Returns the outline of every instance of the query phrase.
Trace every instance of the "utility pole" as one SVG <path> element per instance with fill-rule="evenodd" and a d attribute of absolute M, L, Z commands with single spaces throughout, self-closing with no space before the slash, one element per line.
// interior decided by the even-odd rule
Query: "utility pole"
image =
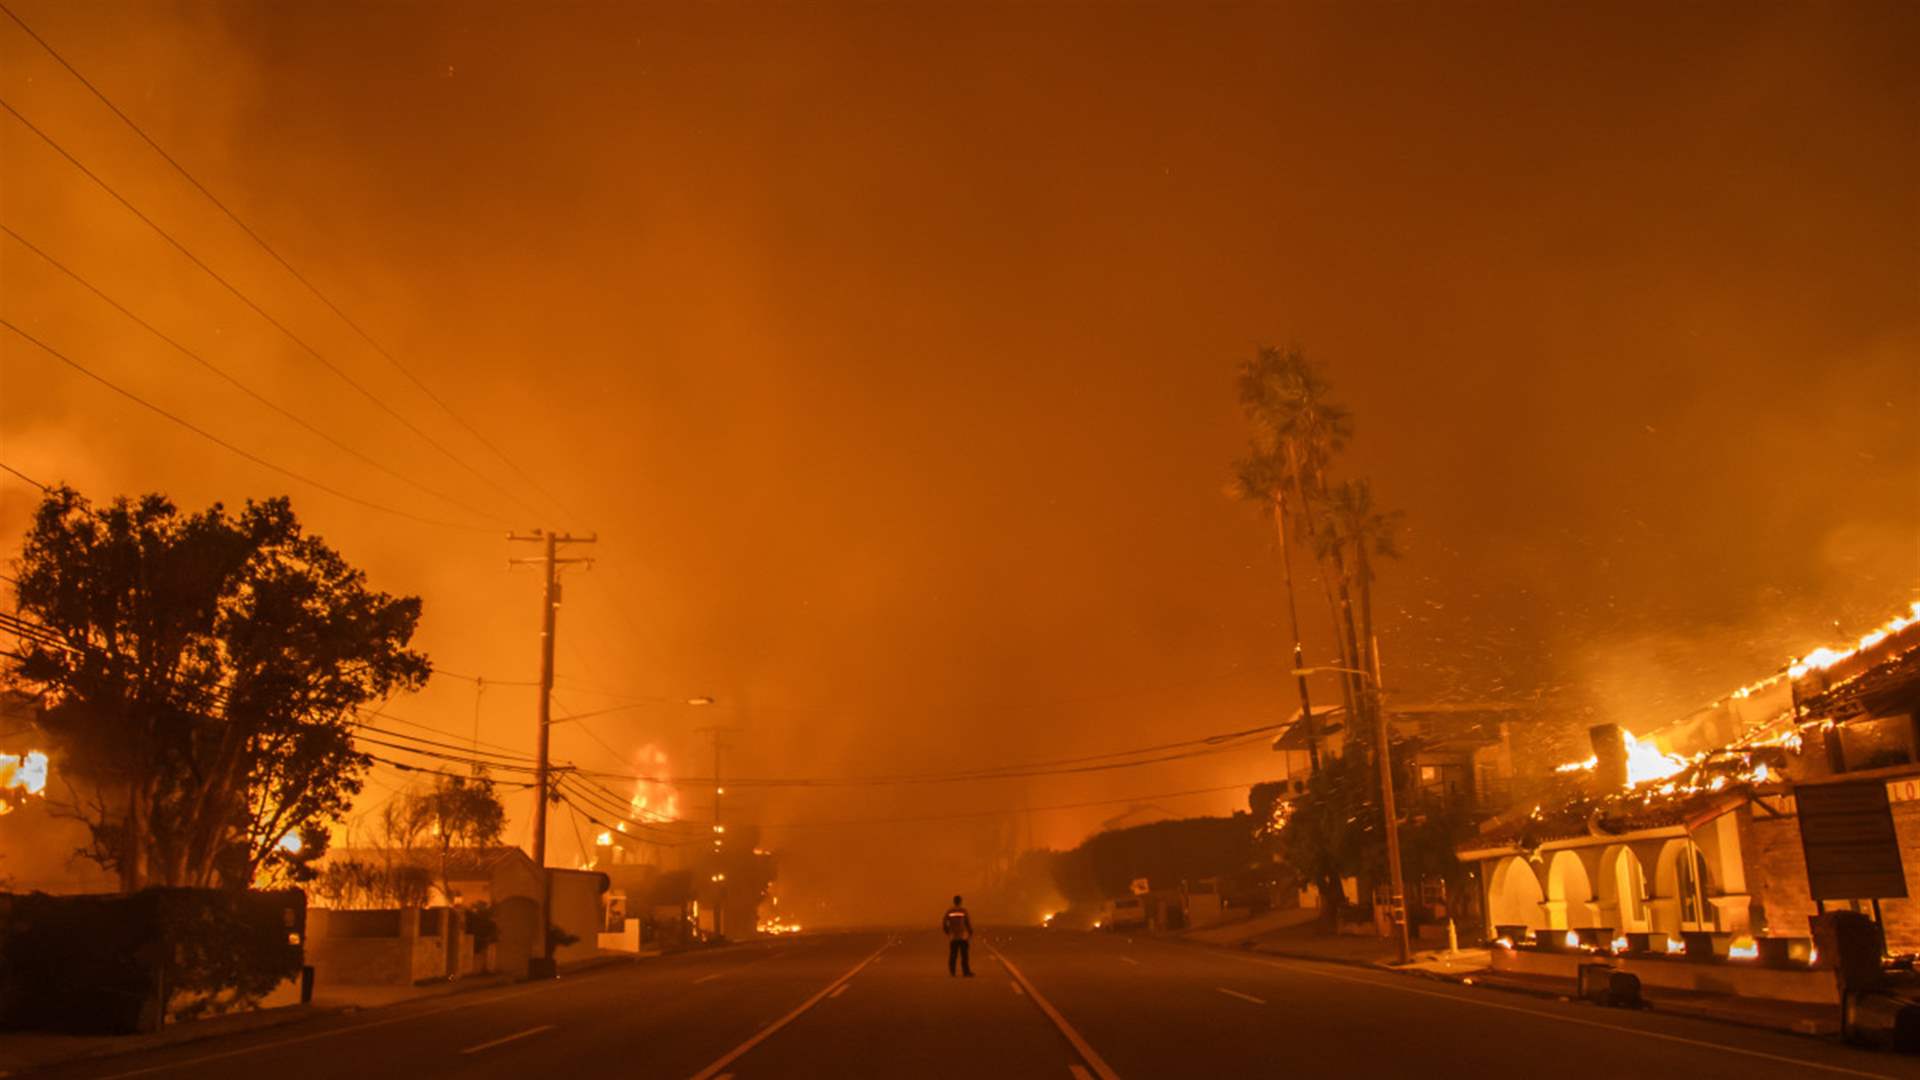
<path fill-rule="evenodd" d="M 696 728 L 696 732 L 709 734 L 712 740 L 713 804 L 712 825 L 715 868 L 711 881 L 717 886 L 718 899 L 714 909 L 714 937 L 723 937 L 728 892 L 723 855 L 725 848 L 725 827 L 722 809 L 725 790 L 722 775 L 723 736 L 737 729 L 716 725 Z"/>
<path fill-rule="evenodd" d="M 1393 780 L 1390 743 L 1390 727 L 1382 700 L 1377 636 L 1371 643 L 1374 665 L 1370 677 L 1373 683 L 1373 706 L 1381 779 L 1381 795 L 1385 822 L 1391 893 L 1390 912 L 1396 930 L 1399 961 L 1403 966 L 1411 961 L 1411 953 Z"/>
<path fill-rule="evenodd" d="M 1373 671 L 1337 666 L 1322 666 L 1294 669 L 1296 677 L 1317 672 L 1336 672 L 1359 676 L 1373 683 L 1372 708 L 1374 722 L 1377 760 L 1379 764 L 1382 810 L 1384 819 L 1390 886 L 1390 916 L 1395 926 L 1400 964 L 1409 963 L 1411 954 L 1398 830 L 1398 818 L 1394 795 L 1390 740 L 1390 728 L 1380 696 L 1380 673 L 1377 637 L 1373 644 Z"/>
<path fill-rule="evenodd" d="M 551 902 L 551 877 L 547 869 L 547 811 L 550 794 L 550 755 L 551 695 L 553 686 L 556 612 L 561 599 L 557 573 L 560 565 L 590 563 L 590 558 L 558 558 L 560 544 L 595 543 L 596 536 L 577 537 L 537 529 L 532 535 L 509 534 L 508 541 L 543 543 L 542 556 L 510 559 L 512 565 L 540 564 L 543 568 L 541 635 L 541 666 L 537 704 L 537 755 L 533 828 L 533 861 L 541 877 L 540 901 L 535 939 L 535 956 L 529 960 L 529 977 L 550 977 L 554 974 L 549 945 Z"/>

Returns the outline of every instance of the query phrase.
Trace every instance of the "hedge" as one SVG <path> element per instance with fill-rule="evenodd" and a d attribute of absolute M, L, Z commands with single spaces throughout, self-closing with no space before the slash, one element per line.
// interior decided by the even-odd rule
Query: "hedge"
<path fill-rule="evenodd" d="M 82 1034 L 125 1033 L 158 1029 L 165 1001 L 184 994 L 188 1002 L 179 1015 L 191 1016 L 221 1008 L 248 1007 L 288 978 L 298 978 L 303 960 L 305 901 L 301 891 L 235 892 L 208 889 L 156 888 L 129 895 L 0 894 L 0 1029 L 53 1031 Z"/>

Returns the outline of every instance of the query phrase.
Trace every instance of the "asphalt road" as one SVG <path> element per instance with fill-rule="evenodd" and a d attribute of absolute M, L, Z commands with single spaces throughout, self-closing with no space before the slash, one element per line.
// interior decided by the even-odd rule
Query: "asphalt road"
<path fill-rule="evenodd" d="M 1857 1051 L 1836 1043 L 1657 1014 L 1628 1013 L 1352 968 L 1268 958 L 1113 934 L 990 931 L 974 943 L 976 979 L 949 978 L 938 932 L 822 934 L 614 966 L 556 981 L 444 997 L 72 1065 L 36 1074 L 50 1077 L 267 1080 L 462 1076 L 542 1080 L 586 1078 L 989 1077 L 995 1080 L 1172 1077 L 1605 1077 L 1920 1077 L 1920 1061 Z"/>

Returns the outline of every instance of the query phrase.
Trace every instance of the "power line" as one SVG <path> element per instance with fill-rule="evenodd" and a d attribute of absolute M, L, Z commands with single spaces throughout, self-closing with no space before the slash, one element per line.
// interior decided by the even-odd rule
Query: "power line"
<path fill-rule="evenodd" d="M 1215 742 L 1221 735 L 1193 741 L 1199 745 L 1177 752 L 1135 760 L 1061 766 L 1012 766 L 997 771 L 977 770 L 949 773 L 882 775 L 858 777 L 824 777 L 728 778 L 727 785 L 746 788 L 834 788 L 970 782 L 1084 774 L 1139 767 L 1212 755 L 1244 749 L 1273 725 L 1223 736 L 1230 741 Z M 670 778 L 580 769 L 579 774 L 658 783 L 710 784 L 717 782 L 712 777 L 687 777 L 676 781 Z M 1150 752 L 1144 749 L 1101 756 L 1114 757 Z"/>
<path fill-rule="evenodd" d="M 570 516 L 577 517 L 537 480 L 456 411 L 307 277 L 297 269 L 253 228 L 244 221 L 81 72 L 4 3 L 0 3 L 0 9 L 196 190 L 378 354 L 386 360 L 437 406 L 533 488 Z"/>
<path fill-rule="evenodd" d="M 36 480 L 17 469 L 0 461 L 0 469 L 44 492 L 51 493 L 54 489 Z"/>
<path fill-rule="evenodd" d="M 288 409 L 273 401 L 227 371 L 157 328 L 9 226 L 0 221 L 0 230 L 153 336 L 258 402 L 352 457 L 406 484 L 476 516 L 507 525 L 507 519 L 472 506 L 451 495 L 405 475 L 345 443 Z"/>
<path fill-rule="evenodd" d="M 651 840 L 618 830 L 615 826 L 596 817 L 589 811 L 577 807 L 565 792 L 558 792 L 562 800 L 578 811 L 588 820 L 617 836 L 622 836 L 640 843 L 648 843 L 656 846 L 671 847 L 684 846 L 699 841 L 695 840 L 662 841 L 658 840 Z"/>
<path fill-rule="evenodd" d="M 568 775 L 568 779 L 601 793 L 613 804 L 626 808 L 621 812 L 637 815 L 638 819 L 654 823 L 659 826 L 684 824 L 680 819 L 669 817 L 658 811 L 635 808 L 630 800 L 588 776 L 583 775 L 577 770 L 571 770 Z"/>
<path fill-rule="evenodd" d="M 10 102 L 0 97 L 0 106 L 142 222 L 205 273 L 335 376 L 430 446 L 486 484 L 531 512 L 535 509 L 524 500 L 477 470 L 340 368 L 208 264 L 123 196 L 49 135 L 22 115 Z"/>
<path fill-rule="evenodd" d="M 462 531 L 491 533 L 495 530 L 430 518 L 356 496 L 277 464 L 227 441 L 103 377 L 4 318 L 0 316 L 0 324 L 55 358 L 126 398 L 219 446 L 249 461 L 338 498 L 372 509 L 425 524 Z"/>
<path fill-rule="evenodd" d="M 557 791 L 570 792 L 575 796 L 589 801 L 601 810 L 648 835 L 673 837 L 685 836 L 685 832 L 677 832 L 669 826 L 687 824 L 679 822 L 657 823 L 633 816 L 631 805 L 624 806 L 616 800 L 600 796 L 589 790 L 569 786 L 564 782 L 555 786 Z"/>
<path fill-rule="evenodd" d="M 1047 812 L 1136 803 L 1150 800 L 1175 798 L 1247 789 L 1259 781 L 1250 781 L 1242 783 L 1109 799 L 1031 807 L 1017 807 L 971 812 L 907 817 L 761 824 L 760 829 L 779 829 L 920 823 L 1025 814 L 1031 812 Z"/>

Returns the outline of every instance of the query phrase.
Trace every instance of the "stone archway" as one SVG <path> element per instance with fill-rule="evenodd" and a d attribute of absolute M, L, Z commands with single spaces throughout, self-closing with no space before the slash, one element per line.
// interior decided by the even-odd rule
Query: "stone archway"
<path fill-rule="evenodd" d="M 1646 878 L 1640 860 L 1630 847 L 1618 843 L 1606 849 L 1600 858 L 1597 894 L 1600 923 L 1613 926 L 1620 933 L 1649 930 Z"/>
<path fill-rule="evenodd" d="M 1489 921 L 1492 926 L 1525 925 L 1535 930 L 1547 928 L 1542 903 L 1544 896 L 1538 878 L 1530 864 L 1523 857 L 1511 856 L 1500 861 L 1495 867 L 1489 881 Z"/>
<path fill-rule="evenodd" d="M 1594 891 L 1587 869 L 1577 853 L 1569 849 L 1554 853 L 1548 865 L 1546 897 L 1544 905 L 1551 929 L 1567 929 L 1595 926 Z"/>

